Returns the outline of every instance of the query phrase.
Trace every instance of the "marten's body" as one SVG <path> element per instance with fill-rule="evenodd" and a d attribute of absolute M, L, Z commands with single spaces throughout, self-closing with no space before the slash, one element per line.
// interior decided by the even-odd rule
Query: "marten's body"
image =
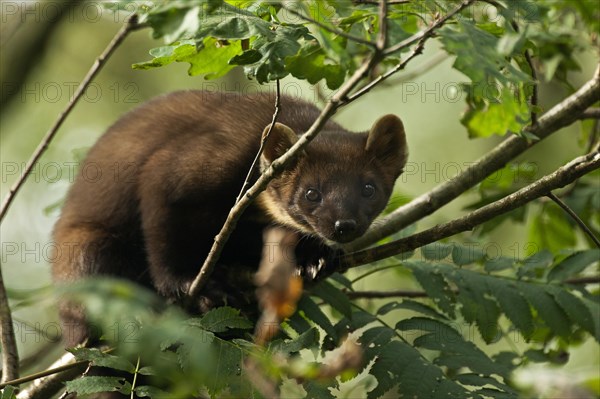
<path fill-rule="evenodd" d="M 273 112 L 273 97 L 268 95 L 248 96 L 187 91 L 159 97 L 126 114 L 107 131 L 90 151 L 78 177 L 71 189 L 54 232 L 54 237 L 60 248 L 67 248 L 53 265 L 53 277 L 61 283 L 96 275 L 109 275 L 127 278 L 154 288 L 158 293 L 173 301 L 184 295 L 197 273 L 239 192 L 259 147 L 263 130 L 270 124 Z M 276 223 L 297 232 L 313 243 L 297 253 L 300 265 L 320 258 L 319 247 L 327 251 L 326 241 L 346 242 L 361 235 L 386 205 L 395 181 L 406 161 L 406 146 L 403 128 L 398 118 L 389 115 L 380 119 L 370 133 L 352 134 L 331 121 L 292 166 L 270 184 L 243 216 L 227 244 L 209 284 L 204 290 L 199 310 L 225 300 L 236 306 L 235 299 L 227 297 L 241 291 L 236 280 L 242 268 L 255 269 L 259 262 L 262 248 L 262 230 Z M 268 140 L 261 162 L 263 167 L 284 152 L 297 138 L 294 133 L 303 134 L 318 116 L 319 110 L 305 102 L 283 97 L 278 122 Z M 82 322 L 79 312 L 64 308 L 61 316 L 70 326 Z M 71 332 L 67 345 L 77 344 L 86 337 L 84 328 Z M 256 181 L 258 170 L 250 182 Z"/>

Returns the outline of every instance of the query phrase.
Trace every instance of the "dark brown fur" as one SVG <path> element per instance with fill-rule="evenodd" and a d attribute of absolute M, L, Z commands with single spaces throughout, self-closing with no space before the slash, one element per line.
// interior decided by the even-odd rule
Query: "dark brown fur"
<path fill-rule="evenodd" d="M 126 114 L 107 131 L 90 151 L 79 176 L 70 191 L 54 231 L 55 240 L 64 250 L 53 266 L 54 280 L 63 283 L 97 275 L 119 276 L 147 285 L 173 302 L 184 295 L 203 262 L 237 195 L 259 146 L 261 134 L 272 118 L 274 97 L 267 95 L 248 96 L 187 91 L 159 97 Z M 406 146 L 403 128 L 398 118 L 389 115 L 380 119 L 370 133 L 352 134 L 331 121 L 293 165 L 274 181 L 242 218 L 227 245 L 197 307 L 201 311 L 224 301 L 235 307 L 253 302 L 251 280 L 247 277 L 259 263 L 262 246 L 262 231 L 270 225 L 280 224 L 306 236 L 299 248 L 298 260 L 302 267 L 320 258 L 329 241 L 346 242 L 361 235 L 386 205 L 394 184 L 406 161 Z M 295 139 L 289 130 L 303 134 L 319 114 L 318 109 L 306 102 L 283 97 L 279 124 L 273 130 L 262 160 L 263 167 L 288 148 Z M 64 305 L 61 315 L 65 324 L 81 326 L 72 331 L 65 343 L 70 346 L 80 343 L 88 334 L 78 309 Z M 321 193 L 320 202 L 306 200 L 306 190 L 313 188 Z M 374 185 L 373 197 L 364 197 L 365 184 Z M 343 227 L 335 227 L 338 221 L 344 221 Z"/>

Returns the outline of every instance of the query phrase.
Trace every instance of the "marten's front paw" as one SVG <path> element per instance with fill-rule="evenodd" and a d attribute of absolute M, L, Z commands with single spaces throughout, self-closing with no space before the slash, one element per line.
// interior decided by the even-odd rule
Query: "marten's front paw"
<path fill-rule="evenodd" d="M 310 246 L 314 243 L 301 242 L 296 249 L 298 265 L 298 274 L 307 282 L 317 281 L 326 278 L 338 270 L 340 256 L 345 253 L 341 250 L 328 247 L 316 242 L 316 246 Z"/>

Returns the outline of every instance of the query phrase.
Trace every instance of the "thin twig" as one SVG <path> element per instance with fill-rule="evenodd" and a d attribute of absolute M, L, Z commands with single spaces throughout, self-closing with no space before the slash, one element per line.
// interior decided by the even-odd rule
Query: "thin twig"
<path fill-rule="evenodd" d="M 524 56 L 528 65 L 530 69 L 530 73 L 533 80 L 533 85 L 531 98 L 530 103 L 533 109 L 530 114 L 531 124 L 534 125 L 537 123 L 537 113 L 534 109 L 538 107 L 538 84 L 537 73 L 534 67 L 532 59 L 531 54 L 528 49 L 525 49 Z M 510 23 L 515 32 L 518 33 L 520 29 L 519 26 L 515 20 L 511 20 Z M 507 8 L 493 0 L 487 2 L 498 8 Z"/>
<path fill-rule="evenodd" d="M 64 364 L 60 366 L 50 368 L 46 370 L 36 373 L 31 374 L 24 377 L 15 379 L 8 381 L 3 381 L 3 383 L 0 383 L 0 389 L 8 385 L 16 386 L 48 376 L 53 375 L 69 370 L 73 369 L 79 366 L 85 365 L 87 366 L 90 362 L 86 360 L 74 361 L 74 357 L 68 354 L 65 356 L 69 358 L 68 363 Z M 66 360 L 60 359 L 58 361 L 64 361 Z"/>
<path fill-rule="evenodd" d="M 387 14 L 387 0 L 379 0 L 379 10 L 378 14 L 379 22 L 379 30 L 376 41 L 376 46 L 379 51 L 384 51 L 387 46 L 388 41 Z"/>
<path fill-rule="evenodd" d="M 590 108 L 582 112 L 578 119 L 600 119 L 600 108 Z"/>
<path fill-rule="evenodd" d="M 537 136 L 540 140 L 530 141 L 515 135 L 508 138 L 452 179 L 441 184 L 405 205 L 398 208 L 385 217 L 381 219 L 360 238 L 344 246 L 345 251 L 355 251 L 375 243 L 381 239 L 402 229 L 432 213 L 453 200 L 491 174 L 504 167 L 506 163 L 560 129 L 576 121 L 583 111 L 600 99 L 600 65 L 591 80 L 586 83 L 576 92 L 562 101 L 540 117 L 536 125 L 527 127 L 527 131 Z"/>
<path fill-rule="evenodd" d="M 98 73 L 106 63 L 108 59 L 129 33 L 140 28 L 137 22 L 137 14 L 132 14 L 114 37 L 103 52 L 96 60 L 80 84 L 65 108 L 59 115 L 55 122 L 46 134 L 27 163 L 24 172 L 10 189 L 0 209 L 0 223 L 3 220 L 10 206 L 32 170 L 46 150 L 61 126 L 87 88 L 91 81 Z"/>
<path fill-rule="evenodd" d="M 0 379 L 0 387 L 6 385 L 5 382 L 19 378 L 19 358 L 17 348 L 16 339 L 14 331 L 12 316 L 4 283 L 1 267 L 0 264 L 0 339 L 2 351 L 2 375 Z"/>
<path fill-rule="evenodd" d="M 600 283 L 600 276 L 591 276 L 587 277 L 582 277 L 569 279 L 564 281 L 564 283 L 569 284 L 577 285 L 598 284 Z"/>
<path fill-rule="evenodd" d="M 578 157 L 549 175 L 544 177 L 514 193 L 474 211 L 462 217 L 401 239 L 370 249 L 345 255 L 340 260 L 340 265 L 342 269 L 353 267 L 372 262 L 415 249 L 436 241 L 471 229 L 498 216 L 518 208 L 536 199 L 546 195 L 553 190 L 563 187 L 584 175 L 600 167 L 600 153 L 594 152 L 584 156 Z"/>
<path fill-rule="evenodd" d="M 570 207 L 554 194 L 551 192 L 547 194 L 548 199 L 549 198 L 562 208 L 565 212 L 571 216 L 571 217 L 579 226 L 590 238 L 594 242 L 599 249 L 600 247 L 600 240 L 594 234 L 591 230 L 581 219 Z"/>
<path fill-rule="evenodd" d="M 474 2 L 476 0 L 465 0 L 457 7 L 452 11 L 443 17 L 438 19 L 427 29 L 419 32 L 406 39 L 399 43 L 388 48 L 384 51 L 384 55 L 389 55 L 402 50 L 418 42 L 425 37 L 431 36 L 438 29 L 443 25 L 450 19 L 455 15 L 463 10 Z"/>
<path fill-rule="evenodd" d="M 342 30 L 329 26 L 318 21 L 295 10 L 282 5 L 282 9 L 287 11 L 306 21 L 311 23 L 331 33 L 338 35 L 355 42 L 366 45 L 370 47 L 375 47 L 376 44 L 368 40 L 364 39 L 360 37 L 354 36 Z"/>
<path fill-rule="evenodd" d="M 235 203 L 239 202 L 247 187 L 258 162 L 264 150 L 264 146 L 267 140 L 270 136 L 273 128 L 277 120 L 280 110 L 281 103 L 280 102 L 280 81 L 278 78 L 276 81 L 276 95 L 275 100 L 274 111 L 271 123 L 267 132 L 261 139 L 260 146 L 250 168 L 240 191 L 236 199 Z"/>
<path fill-rule="evenodd" d="M 137 356 L 137 361 L 134 372 L 131 386 L 131 390 L 130 399 L 134 399 L 136 397 L 135 392 L 135 390 L 137 382 L 137 378 L 139 373 L 140 365 L 140 356 Z"/>

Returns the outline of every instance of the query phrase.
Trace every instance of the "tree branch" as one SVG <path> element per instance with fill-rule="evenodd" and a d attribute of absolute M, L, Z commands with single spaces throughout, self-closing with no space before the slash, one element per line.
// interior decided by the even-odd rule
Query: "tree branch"
<path fill-rule="evenodd" d="M 141 27 L 137 23 L 137 14 L 132 14 L 114 37 L 102 54 L 96 59 L 93 65 L 78 87 L 64 110 L 59 115 L 56 121 L 46 134 L 27 163 L 24 172 L 10 189 L 0 209 L 0 223 L 3 220 L 9 208 L 18 192 L 25 182 L 34 167 L 46 150 L 59 129 L 76 104 L 87 88 L 91 81 L 103 67 L 108 59 L 129 33 Z"/>
<path fill-rule="evenodd" d="M 591 230 L 572 209 L 565 203 L 554 194 L 551 192 L 547 194 L 548 199 L 549 198 L 562 208 L 565 212 L 571 216 L 571 217 L 590 238 L 594 242 L 599 249 L 600 247 L 600 240 L 594 234 Z"/>
<path fill-rule="evenodd" d="M 578 119 L 600 119 L 600 108 L 590 108 L 582 112 Z"/>
<path fill-rule="evenodd" d="M 594 77 L 580 88 L 577 92 L 562 101 L 539 118 L 536 126 L 529 126 L 525 130 L 537 136 L 540 140 L 530 142 L 520 136 L 512 135 L 487 154 L 476 161 L 465 170 L 454 178 L 441 184 L 407 204 L 398 208 L 382 219 L 364 235 L 351 243 L 344 245 L 346 251 L 355 251 L 372 244 L 385 237 L 398 231 L 432 213 L 456 198 L 491 174 L 500 169 L 508 162 L 553 133 L 577 120 L 583 111 L 600 99 L 600 66 L 596 71 Z"/>
<path fill-rule="evenodd" d="M 509 212 L 547 194 L 553 190 L 564 186 L 584 175 L 600 167 L 600 154 L 597 150 L 589 154 L 577 158 L 550 174 L 516 192 L 466 215 L 462 217 L 399 240 L 366 250 L 345 255 L 339 260 L 342 269 L 369 263 L 418 248 L 435 241 L 472 229 L 477 226 L 502 214 Z"/>
<path fill-rule="evenodd" d="M 0 386 L 7 381 L 8 381 L 18 378 L 19 374 L 19 360 L 16 342 L 16 338 L 14 333 L 12 316 L 4 284 L 2 272 L 0 264 L 0 339 L 2 350 L 2 375 L 0 379 Z"/>

